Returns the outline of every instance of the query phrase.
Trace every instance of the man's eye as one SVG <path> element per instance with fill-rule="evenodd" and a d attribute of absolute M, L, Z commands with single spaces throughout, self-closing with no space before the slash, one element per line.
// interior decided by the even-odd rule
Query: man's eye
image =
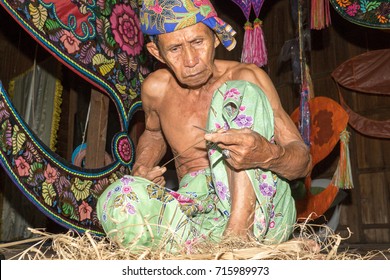
<path fill-rule="evenodd" d="M 192 43 L 195 45 L 199 45 L 202 44 L 203 40 L 196 40 Z"/>
<path fill-rule="evenodd" d="M 179 47 L 174 47 L 170 48 L 171 53 L 172 52 L 176 52 L 179 51 Z"/>

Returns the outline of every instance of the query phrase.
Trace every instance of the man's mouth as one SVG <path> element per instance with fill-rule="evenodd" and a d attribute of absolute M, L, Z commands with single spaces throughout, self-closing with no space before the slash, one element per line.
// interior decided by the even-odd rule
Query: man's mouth
<path fill-rule="evenodd" d="M 205 71 L 203 70 L 199 71 L 195 72 L 197 73 L 190 73 L 184 76 L 186 78 L 192 78 L 196 77 L 200 75 Z"/>

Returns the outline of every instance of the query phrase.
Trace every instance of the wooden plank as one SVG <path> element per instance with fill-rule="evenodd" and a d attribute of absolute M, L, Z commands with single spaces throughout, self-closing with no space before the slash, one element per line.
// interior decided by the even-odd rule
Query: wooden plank
<path fill-rule="evenodd" d="M 364 168 L 383 168 L 384 164 L 384 161 L 382 147 L 381 143 L 385 140 L 366 137 L 360 134 L 356 133 L 355 136 L 357 147 L 357 161 L 359 169 Z"/>
<path fill-rule="evenodd" d="M 103 94 L 92 88 L 90 105 L 91 105 L 89 118 L 88 122 L 87 137 L 87 144 L 85 164 L 85 168 L 99 168 L 104 166 L 105 149 L 107 136 L 108 108 L 109 110 L 109 98 Z"/>
<path fill-rule="evenodd" d="M 390 229 L 365 229 L 364 232 L 365 237 L 368 243 L 388 243 L 390 240 Z"/>
<path fill-rule="evenodd" d="M 389 206 L 388 197 L 388 189 L 386 185 L 384 185 L 385 179 L 383 173 L 370 173 L 368 174 L 360 174 L 359 178 L 361 189 L 362 206 L 361 211 L 363 224 L 372 224 L 389 223 L 389 215 L 388 210 Z"/>
<path fill-rule="evenodd" d="M 67 144 L 66 152 L 66 156 L 67 160 L 71 161 L 73 150 L 74 133 L 75 125 L 75 117 L 77 110 L 77 102 L 78 100 L 77 93 L 72 87 L 69 92 L 69 98 L 67 118 L 67 128 L 68 132 L 67 135 L 67 139 L 66 146 Z"/>

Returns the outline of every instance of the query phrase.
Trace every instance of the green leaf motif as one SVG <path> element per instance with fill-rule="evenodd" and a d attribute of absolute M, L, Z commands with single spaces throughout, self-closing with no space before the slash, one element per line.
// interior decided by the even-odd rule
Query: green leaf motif
<path fill-rule="evenodd" d="M 367 11 L 371 11 L 377 9 L 381 4 L 381 2 L 373 1 L 374 2 L 369 2 L 366 7 Z"/>
<path fill-rule="evenodd" d="M 54 31 L 61 28 L 60 24 L 56 21 L 51 19 L 49 19 L 45 22 L 45 26 L 48 31 Z"/>

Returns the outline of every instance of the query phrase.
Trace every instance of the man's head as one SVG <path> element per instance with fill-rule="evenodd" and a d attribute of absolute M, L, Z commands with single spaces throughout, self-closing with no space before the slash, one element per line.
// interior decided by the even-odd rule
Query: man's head
<path fill-rule="evenodd" d="M 148 51 L 160 61 L 168 66 L 174 73 L 178 81 L 184 86 L 191 88 L 197 88 L 207 83 L 207 82 L 213 74 L 214 68 L 214 59 L 215 49 L 219 43 L 214 34 L 204 23 L 199 23 L 180 30 L 164 34 L 158 35 L 158 46 L 152 42 L 147 44 Z"/>
<path fill-rule="evenodd" d="M 217 17 L 216 13 L 209 0 L 145 0 L 143 4 L 140 15 L 142 31 L 146 34 L 153 36 L 152 42 L 147 45 L 149 52 L 160 61 L 166 64 L 174 73 L 180 83 L 194 89 L 206 83 L 213 73 L 213 62 L 215 49 L 220 42 L 228 49 L 232 49 L 235 45 L 234 32 L 230 26 Z"/>

